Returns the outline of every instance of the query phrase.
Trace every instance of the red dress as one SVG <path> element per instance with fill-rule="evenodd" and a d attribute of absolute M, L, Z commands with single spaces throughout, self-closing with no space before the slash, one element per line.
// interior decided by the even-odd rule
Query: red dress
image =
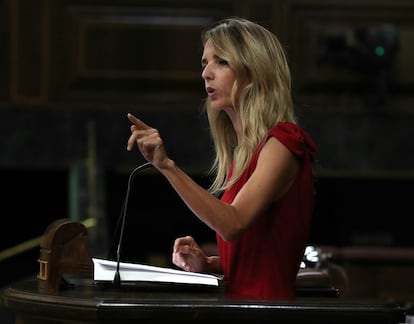
<path fill-rule="evenodd" d="M 300 160 L 301 166 L 296 179 L 287 193 L 279 200 L 236 240 L 226 243 L 218 234 L 216 236 L 223 269 L 227 296 L 231 298 L 268 300 L 293 300 L 295 296 L 295 285 L 296 277 L 307 242 L 311 218 L 314 206 L 314 188 L 312 170 L 312 163 L 316 150 L 315 144 L 306 132 L 297 125 L 287 122 L 279 122 L 268 134 L 266 140 L 271 137 L 275 137 L 283 144 Z M 259 145 L 246 169 L 239 180 L 229 189 L 225 191 L 221 199 L 224 203 L 231 203 L 238 192 L 248 179 L 255 169 L 260 150 L 263 145 Z"/>

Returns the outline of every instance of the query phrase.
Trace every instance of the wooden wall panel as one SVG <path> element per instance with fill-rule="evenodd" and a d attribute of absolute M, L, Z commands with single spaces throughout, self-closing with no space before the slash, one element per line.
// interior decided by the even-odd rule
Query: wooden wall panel
<path fill-rule="evenodd" d="M 132 104 L 136 107 L 143 109 L 151 105 L 151 109 L 168 104 L 169 107 L 183 108 L 183 104 L 193 105 L 199 104 L 203 91 L 200 75 L 200 57 L 202 50 L 200 35 L 202 28 L 221 17 L 229 13 L 225 8 L 167 8 L 163 9 L 139 6 L 105 6 L 75 5 L 71 4 L 56 8 L 59 19 L 55 19 L 53 58 L 53 101 L 60 103 L 90 103 L 104 105 L 119 105 Z"/>
<path fill-rule="evenodd" d="M 34 104 L 46 102 L 48 97 L 49 39 L 49 0 L 16 0 L 10 1 L 11 37 L 10 42 L 11 46 L 10 57 L 10 87 L 12 102 L 17 103 Z"/>
<path fill-rule="evenodd" d="M 166 109 L 188 109 L 201 104 L 203 93 L 199 64 L 201 49 L 199 37 L 202 27 L 225 16 L 238 15 L 257 21 L 274 31 L 287 49 L 293 76 L 294 96 L 299 108 L 303 104 L 318 112 L 359 111 L 380 107 L 385 110 L 403 111 L 412 114 L 414 82 L 414 3 L 409 0 L 368 0 L 364 1 L 296 0 L 215 0 L 207 2 L 200 0 L 159 1 L 125 0 L 120 1 L 76 0 L 3 0 L 0 27 L 1 52 L 0 57 L 0 101 L 29 104 L 66 105 L 71 108 L 132 106 L 143 110 Z M 385 57 L 376 57 L 358 66 L 350 51 L 359 30 L 371 31 L 384 26 L 394 27 L 399 42 L 392 71 L 378 69 L 368 72 L 361 71 L 374 61 Z"/>
<path fill-rule="evenodd" d="M 334 110 L 356 110 L 381 106 L 393 110 L 404 109 L 401 98 L 410 95 L 414 89 L 414 49 L 412 45 L 414 38 L 414 3 L 410 1 L 324 1 L 287 0 L 283 2 L 282 11 L 275 14 L 275 19 L 283 20 L 281 33 L 284 43 L 288 44 L 288 49 L 292 69 L 294 73 L 295 89 L 308 103 L 313 102 Z M 391 44 L 395 39 L 398 47 L 394 49 Z M 398 101 L 389 99 L 395 99 L 396 95 L 400 95 Z M 347 98 L 345 102 L 340 99 Z"/>

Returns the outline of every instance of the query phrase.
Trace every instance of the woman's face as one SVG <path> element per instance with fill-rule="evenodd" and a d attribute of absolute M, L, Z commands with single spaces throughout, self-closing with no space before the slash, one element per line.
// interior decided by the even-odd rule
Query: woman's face
<path fill-rule="evenodd" d="M 226 61 L 217 56 L 216 52 L 210 41 L 207 41 L 204 46 L 204 49 L 201 61 L 202 69 L 202 78 L 204 79 L 206 92 L 210 101 L 210 107 L 215 110 L 234 110 L 234 108 L 231 99 L 231 95 L 232 87 L 235 81 L 235 74 Z"/>

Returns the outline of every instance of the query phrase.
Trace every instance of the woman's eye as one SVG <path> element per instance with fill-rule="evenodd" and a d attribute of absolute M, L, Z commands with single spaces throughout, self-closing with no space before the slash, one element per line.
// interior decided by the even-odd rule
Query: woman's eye
<path fill-rule="evenodd" d="M 220 60 L 217 62 L 221 65 L 228 65 L 228 62 L 225 60 Z"/>

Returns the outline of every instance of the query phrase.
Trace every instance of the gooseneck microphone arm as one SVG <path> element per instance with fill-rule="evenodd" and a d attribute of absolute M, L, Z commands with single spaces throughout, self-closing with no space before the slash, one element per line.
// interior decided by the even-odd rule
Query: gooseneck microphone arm
<path fill-rule="evenodd" d="M 117 262 L 116 271 L 114 276 L 113 283 L 116 285 L 120 285 L 121 281 L 119 269 L 120 265 L 120 261 L 121 249 L 124 231 L 126 215 L 127 213 L 128 202 L 131 185 L 133 179 L 138 172 L 146 169 L 152 167 L 152 164 L 149 162 L 142 164 L 135 168 L 131 173 L 129 177 L 128 182 L 127 190 L 121 215 L 122 222 L 120 232 L 119 240 L 117 245 L 116 256 Z"/>

